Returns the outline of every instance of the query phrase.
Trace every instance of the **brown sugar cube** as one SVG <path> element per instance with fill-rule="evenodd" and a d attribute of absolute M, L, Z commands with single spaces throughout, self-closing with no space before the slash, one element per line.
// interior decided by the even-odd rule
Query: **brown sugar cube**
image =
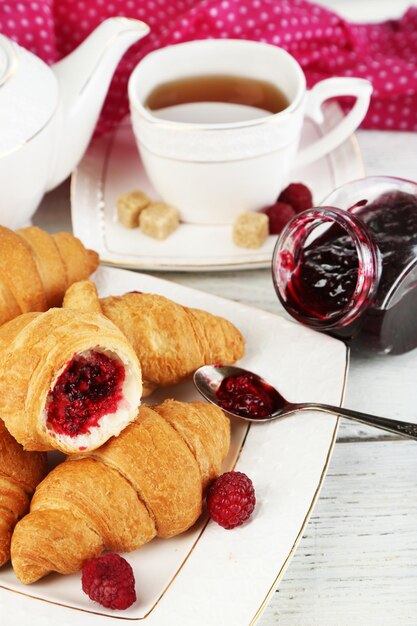
<path fill-rule="evenodd" d="M 233 240 L 235 244 L 240 247 L 256 249 L 261 246 L 267 238 L 269 233 L 268 222 L 268 217 L 265 213 L 247 212 L 239 215 L 234 224 L 233 231 Z"/>
<path fill-rule="evenodd" d="M 170 205 L 163 203 L 151 203 L 148 207 L 141 212 L 139 219 L 139 225 L 143 233 L 148 236 L 161 240 L 166 238 L 179 226 L 179 214 L 176 208 Z"/>
<path fill-rule="evenodd" d="M 149 205 L 150 201 L 149 197 L 143 191 L 130 191 L 132 192 L 125 193 L 118 197 L 116 203 L 118 221 L 124 226 L 128 228 L 136 228 L 139 224 L 139 214 Z"/>

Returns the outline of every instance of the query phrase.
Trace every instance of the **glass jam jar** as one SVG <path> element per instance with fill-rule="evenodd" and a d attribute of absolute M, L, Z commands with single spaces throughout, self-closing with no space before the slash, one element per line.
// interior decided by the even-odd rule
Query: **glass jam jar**
<path fill-rule="evenodd" d="M 273 256 L 272 269 L 275 288 L 281 303 L 292 316 L 304 324 L 342 339 L 363 350 L 381 353 L 401 354 L 417 347 L 417 184 L 406 180 L 384 177 L 368 177 L 342 186 L 327 197 L 322 206 L 305 211 L 295 216 L 287 225 L 278 239 Z"/>

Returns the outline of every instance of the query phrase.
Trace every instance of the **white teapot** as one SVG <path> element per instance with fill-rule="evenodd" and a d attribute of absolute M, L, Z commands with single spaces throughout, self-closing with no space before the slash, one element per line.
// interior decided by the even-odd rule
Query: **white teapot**
<path fill-rule="evenodd" d="M 81 158 L 90 140 L 114 71 L 121 57 L 128 47 L 149 32 L 149 27 L 141 21 L 116 16 L 105 21 L 71 54 L 50 68 L 40 59 L 0 34 L 0 224 L 13 228 L 27 224 L 35 211 L 44 193 L 61 183 L 71 172 Z"/>

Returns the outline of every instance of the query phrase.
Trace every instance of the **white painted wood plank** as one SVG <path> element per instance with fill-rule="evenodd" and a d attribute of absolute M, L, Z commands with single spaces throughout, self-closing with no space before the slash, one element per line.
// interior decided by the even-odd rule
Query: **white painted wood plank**
<path fill-rule="evenodd" d="M 350 372 L 347 385 L 345 405 L 361 411 L 412 422 L 417 422 L 417 387 L 416 383 L 417 361 L 417 349 L 407 354 L 396 356 L 364 357 L 352 356 Z M 366 437 L 382 436 L 382 432 L 361 425 L 349 426 L 343 420 L 343 426 L 340 430 L 339 438 Z"/>
<path fill-rule="evenodd" d="M 416 443 L 392 441 L 355 444 L 340 444 L 336 446 L 321 496 L 302 540 L 281 584 L 258 623 L 263 626 L 415 626 L 417 622 L 417 452 Z"/>
<path fill-rule="evenodd" d="M 366 169 L 367 175 L 381 175 L 396 176 L 413 180 L 417 180 L 417 175 L 415 162 L 417 151 L 417 133 L 413 132 L 389 132 L 374 130 L 361 130 L 356 133 L 358 139 Z"/>

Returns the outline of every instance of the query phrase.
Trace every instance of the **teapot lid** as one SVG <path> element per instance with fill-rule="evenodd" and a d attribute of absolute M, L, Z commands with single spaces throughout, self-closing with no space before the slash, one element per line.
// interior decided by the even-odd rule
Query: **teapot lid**
<path fill-rule="evenodd" d="M 4 156 L 20 147 L 36 136 L 47 124 L 56 110 L 58 103 L 58 85 L 56 77 L 49 67 L 40 59 L 0 34 L 0 157 Z"/>

